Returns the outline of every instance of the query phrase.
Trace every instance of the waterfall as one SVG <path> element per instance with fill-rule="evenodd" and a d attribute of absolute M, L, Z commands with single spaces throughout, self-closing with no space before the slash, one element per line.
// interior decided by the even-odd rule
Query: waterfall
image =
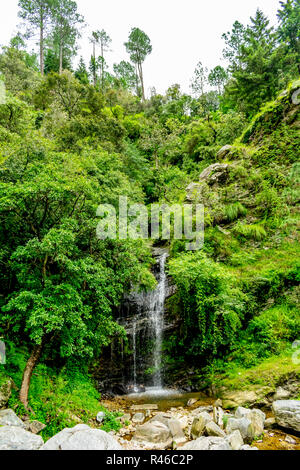
<path fill-rule="evenodd" d="M 165 271 L 165 266 L 168 255 L 165 250 L 157 250 L 155 255 L 156 261 L 154 272 L 157 282 L 157 287 L 152 291 L 139 293 L 134 291 L 126 300 L 123 306 L 122 317 L 118 320 L 120 324 L 124 326 L 128 334 L 130 348 L 132 352 L 131 359 L 131 366 L 125 365 L 124 378 L 125 382 L 124 385 L 130 385 L 132 390 L 137 391 L 144 385 L 158 389 L 163 388 L 162 359 L 162 348 L 164 325 L 164 310 L 167 288 L 167 277 Z"/>
<path fill-rule="evenodd" d="M 165 252 L 159 259 L 159 277 L 156 289 L 151 294 L 150 292 L 149 314 L 152 324 L 154 344 L 153 353 L 153 364 L 154 368 L 153 383 L 154 387 L 158 388 L 162 388 L 162 375 L 161 371 L 162 365 L 162 341 L 164 322 L 164 306 L 166 294 L 166 281 L 165 264 L 167 255 Z"/>

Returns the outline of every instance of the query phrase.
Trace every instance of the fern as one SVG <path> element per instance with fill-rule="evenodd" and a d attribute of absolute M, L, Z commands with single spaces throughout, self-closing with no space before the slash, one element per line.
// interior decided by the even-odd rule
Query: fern
<path fill-rule="evenodd" d="M 231 204 L 225 207 L 225 216 L 229 221 L 233 221 L 237 219 L 241 216 L 245 216 L 247 212 L 246 208 L 239 202 L 235 202 L 237 203 Z"/>

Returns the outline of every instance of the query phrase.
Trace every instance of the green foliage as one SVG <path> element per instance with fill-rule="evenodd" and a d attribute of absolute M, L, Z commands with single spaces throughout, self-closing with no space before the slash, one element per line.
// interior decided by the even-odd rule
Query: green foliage
<path fill-rule="evenodd" d="M 235 227 L 234 229 L 236 234 L 251 240 L 260 241 L 266 238 L 267 234 L 265 228 L 260 224 L 253 224 L 251 225 L 247 224 L 243 224 L 239 222 Z"/>
<path fill-rule="evenodd" d="M 225 216 L 229 221 L 233 221 L 237 219 L 246 215 L 247 211 L 243 205 L 239 202 L 235 202 L 237 203 L 231 204 L 225 207 Z"/>

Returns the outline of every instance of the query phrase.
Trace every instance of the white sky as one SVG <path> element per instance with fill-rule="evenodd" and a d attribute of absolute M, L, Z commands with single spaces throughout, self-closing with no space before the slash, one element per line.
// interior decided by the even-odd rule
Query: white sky
<path fill-rule="evenodd" d="M 210 69 L 217 65 L 222 63 L 222 53 L 224 42 L 221 37 L 224 32 L 230 31 L 233 23 L 237 20 L 244 24 L 248 23 L 258 7 L 268 16 L 272 24 L 276 24 L 276 14 L 280 0 L 125 0 L 77 0 L 79 12 L 83 14 L 88 25 L 83 31 L 78 54 L 83 56 L 87 64 L 91 55 L 91 46 L 88 40 L 91 31 L 99 29 L 105 29 L 112 39 L 111 52 L 107 53 L 106 60 L 111 68 L 113 63 L 128 59 L 124 45 L 131 27 L 138 27 L 146 32 L 152 41 L 153 51 L 144 63 L 145 89 L 154 86 L 158 92 L 164 92 L 172 84 L 179 83 L 184 91 L 189 92 L 189 83 L 196 65 L 199 60 Z M 6 0 L 4 9 L 1 13 L 0 42 L 1 46 L 9 43 L 10 38 L 18 32 L 20 20 L 17 16 L 18 8 L 18 0 Z"/>

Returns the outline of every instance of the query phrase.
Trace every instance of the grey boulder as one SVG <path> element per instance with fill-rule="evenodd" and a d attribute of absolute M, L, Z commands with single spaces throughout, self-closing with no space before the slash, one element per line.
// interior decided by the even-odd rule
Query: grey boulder
<path fill-rule="evenodd" d="M 228 434 L 230 434 L 237 430 L 239 430 L 241 434 L 244 441 L 250 444 L 253 440 L 255 435 L 254 432 L 253 427 L 249 419 L 244 417 L 245 418 L 229 418 L 226 428 L 227 435 Z"/>
<path fill-rule="evenodd" d="M 2 426 L 0 429 L 0 450 L 38 450 L 42 447 L 44 443 L 43 439 L 39 436 L 31 433 L 18 426 Z"/>
<path fill-rule="evenodd" d="M 280 426 L 300 432 L 300 400 L 280 400 L 273 402 L 272 406 L 275 417 L 276 423 Z"/>
<path fill-rule="evenodd" d="M 180 450 L 232 450 L 227 440 L 220 437 L 205 437 L 203 436 L 199 438 L 190 442 L 189 442 L 180 448 Z"/>
<path fill-rule="evenodd" d="M 6 409 L 0 411 L 0 426 L 13 426 L 20 427 L 25 429 L 25 425 L 22 420 L 18 417 L 12 409 Z"/>
<path fill-rule="evenodd" d="M 80 424 L 72 428 L 66 428 L 51 438 L 42 446 L 41 450 L 121 450 L 122 448 L 118 442 L 109 434 L 99 429 L 93 429 L 84 424 Z"/>

